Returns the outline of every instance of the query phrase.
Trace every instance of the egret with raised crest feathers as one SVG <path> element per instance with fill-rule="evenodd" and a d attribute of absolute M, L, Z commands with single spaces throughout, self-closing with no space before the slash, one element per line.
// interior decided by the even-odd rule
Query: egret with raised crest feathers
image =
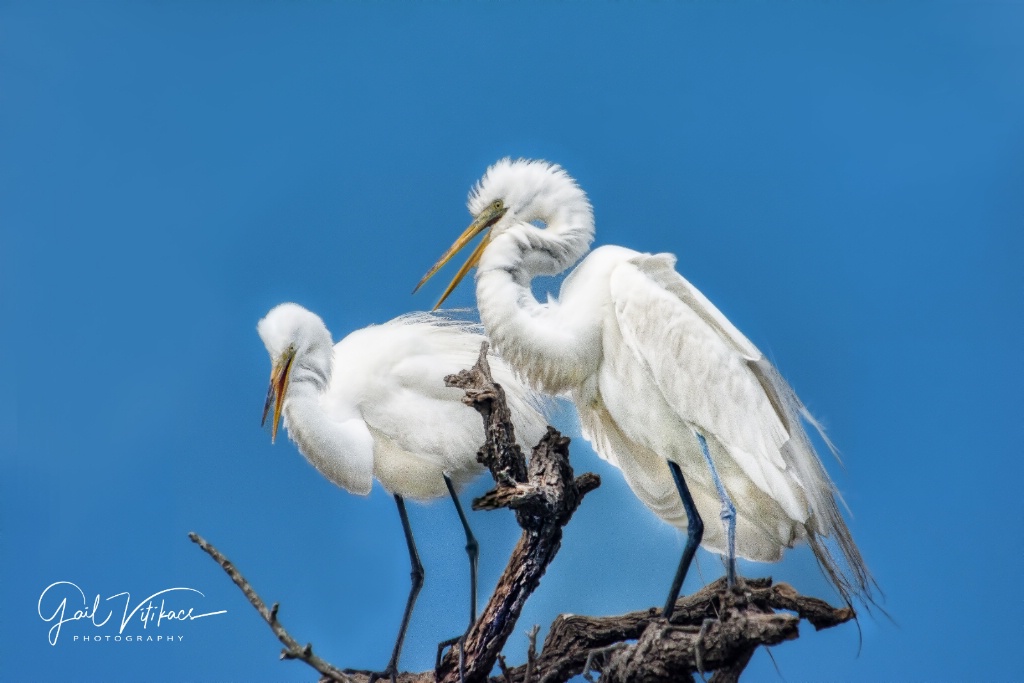
<path fill-rule="evenodd" d="M 735 556 L 765 562 L 778 561 L 784 549 L 806 539 L 823 570 L 848 604 L 853 596 L 870 602 L 874 583 L 837 505 L 838 493 L 815 450 L 801 420 L 822 430 L 772 364 L 702 293 L 676 272 L 674 255 L 648 254 L 613 245 L 596 248 L 565 278 L 558 298 L 539 303 L 529 287 L 533 277 L 562 273 L 588 252 L 594 236 L 593 210 L 585 193 L 560 166 L 543 161 L 503 159 L 491 166 L 468 195 L 472 223 L 417 285 L 417 289 L 481 232 L 487 232 L 442 295 L 439 306 L 475 265 L 477 302 L 481 321 L 499 353 L 534 386 L 552 395 L 568 394 L 577 408 L 583 434 L 601 457 L 620 469 L 637 497 L 660 518 L 687 531 L 687 542 L 663 612 L 669 617 L 698 544 L 726 557 L 728 584 L 735 584 Z M 721 516 L 722 524 L 703 525 L 702 518 Z"/>
<path fill-rule="evenodd" d="M 321 318 L 295 303 L 277 305 L 258 324 L 257 330 L 271 357 L 272 373 L 263 415 L 264 423 L 272 409 L 271 436 L 275 439 L 281 415 L 288 433 L 306 459 L 331 482 L 354 494 L 367 495 L 375 478 L 395 497 L 412 565 L 412 586 L 388 668 L 376 676 L 395 678 L 403 640 L 424 575 L 408 519 L 404 498 L 425 500 L 451 495 L 466 534 L 471 573 L 470 624 L 475 620 L 477 544 L 457 496 L 458 489 L 485 470 L 475 457 L 485 438 L 481 417 L 461 401 L 465 392 L 444 386 L 443 378 L 475 364 L 484 338 L 475 326 L 427 313 L 413 313 L 353 332 L 336 344 Z M 523 384 L 499 357 L 489 359 L 493 377 L 504 389 L 519 443 L 527 450 L 542 438 L 546 425 L 538 395 Z"/>

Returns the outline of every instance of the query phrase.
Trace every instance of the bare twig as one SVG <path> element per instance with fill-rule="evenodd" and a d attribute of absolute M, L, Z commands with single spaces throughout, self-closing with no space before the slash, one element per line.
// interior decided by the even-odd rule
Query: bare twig
<path fill-rule="evenodd" d="M 505 657 L 502 655 L 498 655 L 498 664 L 503 676 L 503 683 L 512 683 L 511 673 L 506 661 Z"/>
<path fill-rule="evenodd" d="M 526 669 L 525 680 L 530 682 L 533 678 L 533 668 L 537 657 L 536 644 L 537 638 L 539 631 L 539 625 L 535 625 L 527 632 L 528 640 L 527 660 Z"/>
<path fill-rule="evenodd" d="M 276 602 L 270 610 L 248 582 L 228 559 L 210 543 L 194 532 L 190 532 L 188 537 L 216 561 L 220 565 L 264 619 L 284 646 L 281 655 L 281 659 L 297 659 L 305 662 L 319 672 L 328 680 L 344 683 L 352 683 L 354 680 L 314 654 L 311 644 L 301 645 L 290 635 L 277 618 L 279 606 Z"/>

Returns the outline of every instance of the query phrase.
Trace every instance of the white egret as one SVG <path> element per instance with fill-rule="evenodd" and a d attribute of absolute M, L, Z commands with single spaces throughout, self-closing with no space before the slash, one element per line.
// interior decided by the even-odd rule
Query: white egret
<path fill-rule="evenodd" d="M 450 494 L 465 530 L 471 571 L 470 625 L 476 614 L 476 574 L 477 544 L 456 494 L 459 488 L 485 470 L 474 457 L 486 438 L 479 415 L 461 402 L 465 392 L 444 386 L 443 377 L 474 365 L 484 338 L 472 326 L 427 313 L 416 313 L 355 331 L 336 344 L 321 318 L 299 305 L 287 302 L 272 309 L 256 327 L 273 361 L 270 384 L 263 414 L 264 423 L 273 405 L 271 432 L 274 440 L 282 413 L 288 434 L 308 461 L 331 482 L 354 494 L 367 495 L 375 478 L 395 497 L 412 564 L 412 585 L 391 659 L 382 675 L 394 679 L 405 633 L 424 576 L 403 499 L 427 500 Z M 537 409 L 537 395 L 523 385 L 505 363 L 495 356 L 491 361 L 491 371 L 505 391 L 520 445 L 537 444 L 547 423 Z"/>
<path fill-rule="evenodd" d="M 687 542 L 664 611 L 669 617 L 697 545 L 726 556 L 728 581 L 734 583 L 736 556 L 763 562 L 779 560 L 784 549 L 805 538 L 827 576 L 849 604 L 851 594 L 870 601 L 873 581 L 836 504 L 837 492 L 801 423 L 801 417 L 822 431 L 790 387 L 759 350 L 691 284 L 674 270 L 675 256 L 646 254 L 613 245 L 594 249 L 564 281 L 558 298 L 539 304 L 529 287 L 534 276 L 562 273 L 587 252 L 594 237 L 593 211 L 585 194 L 563 168 L 543 161 L 503 159 L 492 166 L 470 192 L 468 205 L 474 221 L 421 281 L 419 287 L 479 233 L 487 232 L 441 297 L 439 306 L 471 268 L 477 265 L 476 292 L 481 321 L 500 354 L 535 386 L 551 394 L 569 394 L 577 409 L 584 435 L 602 458 L 619 468 L 637 497 L 662 519 L 688 531 Z M 720 515 L 724 523 L 704 529 L 701 516 Z"/>

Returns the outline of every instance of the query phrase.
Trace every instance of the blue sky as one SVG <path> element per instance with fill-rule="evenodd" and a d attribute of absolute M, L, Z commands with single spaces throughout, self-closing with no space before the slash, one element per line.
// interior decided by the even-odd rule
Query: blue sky
<path fill-rule="evenodd" d="M 991 605 L 1024 569 L 1021 445 L 1024 217 L 1024 7 L 1015 3 L 751 3 L 548 4 L 271 2 L 3 3 L 0 8 L 0 285 L 3 295 L 2 490 L 0 658 L 5 680 L 313 680 L 311 669 L 277 660 L 278 643 L 221 570 L 186 539 L 190 529 L 203 534 L 233 559 L 268 601 L 280 601 L 282 623 L 338 666 L 383 667 L 407 591 L 408 565 L 394 504 L 379 486 L 365 499 L 332 488 L 285 441 L 273 446 L 258 424 L 270 366 L 254 325 L 273 305 L 290 299 L 320 313 L 335 335 L 433 304 L 444 278 L 413 298 L 411 286 L 468 222 L 465 193 L 491 162 L 504 155 L 547 158 L 568 168 L 593 199 L 600 243 L 678 254 L 680 269 L 777 363 L 841 448 L 847 468 L 830 467 L 852 511 L 851 529 L 882 588 L 894 622 L 866 617 L 860 627 L 813 633 L 754 657 L 749 680 L 1005 680 L 1020 677 L 1019 665 L 1004 657 L 1019 641 L 1019 623 Z M 567 529 L 564 545 L 505 651 L 513 662 L 523 661 L 528 627 L 562 612 L 607 614 L 661 604 L 684 541 L 633 499 L 620 478 L 575 438 L 575 466 L 604 477 Z M 125 634 L 184 636 L 179 642 L 73 642 L 73 636 L 117 632 L 69 622 L 53 647 L 37 608 L 42 590 L 55 581 L 73 581 L 90 597 L 130 592 L 133 603 L 166 587 L 192 587 L 206 597 L 175 596 L 181 606 L 229 612 L 183 625 L 128 625 Z M 436 643 L 462 628 L 466 570 L 457 518 L 449 503 L 409 508 L 428 575 L 403 656 L 403 669 L 426 669 Z M 481 546 L 481 597 L 488 595 L 518 534 L 510 514 L 472 514 Z M 829 590 L 804 547 L 774 566 L 740 565 L 746 575 L 768 575 L 829 598 Z M 718 560 L 702 552 L 686 591 L 720 575 Z M 451 304 L 472 306 L 472 287 L 462 286 Z M 555 421 L 578 438 L 571 413 Z"/>

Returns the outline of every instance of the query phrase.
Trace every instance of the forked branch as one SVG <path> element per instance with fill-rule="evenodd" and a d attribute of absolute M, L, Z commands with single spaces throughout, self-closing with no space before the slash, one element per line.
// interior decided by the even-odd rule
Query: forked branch
<path fill-rule="evenodd" d="M 493 381 L 487 359 L 487 346 L 484 342 L 477 362 L 473 368 L 445 378 L 446 385 L 463 389 L 466 393 L 465 402 L 481 413 L 487 439 L 477 459 L 489 468 L 496 483 L 495 488 L 474 501 L 473 507 L 477 510 L 505 507 L 512 509 L 523 532 L 488 603 L 460 646 L 453 647 L 443 659 L 435 673 L 438 681 L 445 683 L 486 681 L 513 629 L 524 606 L 559 549 L 563 529 L 586 494 L 600 485 L 599 476 L 589 473 L 574 478 L 568 455 L 569 440 L 551 427 L 533 451 L 529 464 L 516 443 L 503 389 Z"/>

